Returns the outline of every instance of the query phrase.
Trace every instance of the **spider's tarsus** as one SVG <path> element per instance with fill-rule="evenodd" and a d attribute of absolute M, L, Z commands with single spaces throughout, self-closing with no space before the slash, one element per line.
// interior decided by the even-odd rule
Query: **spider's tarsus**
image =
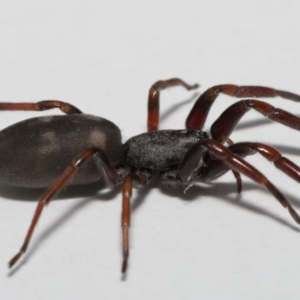
<path fill-rule="evenodd" d="M 240 176 L 238 179 L 237 177 L 237 190 L 238 194 L 240 194 L 242 190 L 242 181 Z"/>
<path fill-rule="evenodd" d="M 122 265 L 121 273 L 122 271 L 123 275 L 126 271 L 127 269 L 127 257 L 124 257 Z"/>
<path fill-rule="evenodd" d="M 11 268 L 19 259 L 23 253 L 21 250 L 20 252 L 19 252 L 10 260 L 8 264 L 9 268 Z"/>
<path fill-rule="evenodd" d="M 187 89 L 190 90 L 195 89 L 200 87 L 200 85 L 199 84 L 195 84 L 191 86 Z"/>

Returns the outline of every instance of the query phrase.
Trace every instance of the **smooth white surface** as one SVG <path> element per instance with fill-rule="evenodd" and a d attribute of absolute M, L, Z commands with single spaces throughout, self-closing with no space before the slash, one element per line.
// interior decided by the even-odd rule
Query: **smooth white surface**
<path fill-rule="evenodd" d="M 190 190 L 185 196 L 181 190 L 167 190 L 134 191 L 129 269 L 125 281 L 121 277 L 120 219 L 121 199 L 120 190 L 99 192 L 97 196 L 84 190 L 74 200 L 64 197 L 53 202 L 45 209 L 27 253 L 12 272 L 7 271 L 6 262 L 14 255 L 21 245 L 36 205 L 39 192 L 14 192 L 6 189 L 0 190 L 0 283 L 1 299 L 274 299 L 299 299 L 300 257 L 300 230 L 285 209 L 263 189 L 243 176 L 244 189 L 240 197 L 236 194 L 236 187 L 233 175 L 229 173 L 211 185 L 201 185 Z M 120 126 L 125 140 L 146 130 L 147 92 L 151 84 L 157 80 L 178 76 L 190 83 L 199 82 L 202 86 L 196 93 L 202 92 L 210 86 L 223 83 L 263 85 L 300 93 L 300 36 L 299 1 L 165 1 L 7 1 L 0 6 L 0 101 L 35 101 L 45 99 L 59 99 L 72 103 L 85 112 L 108 118 Z M 300 136 L 298 132 L 270 122 L 252 110 L 243 119 L 231 138 L 235 141 L 260 141 L 274 146 L 295 162 L 300 164 L 299 149 Z M 187 92 L 180 87 L 162 92 L 161 128 L 183 128 L 185 119 L 195 100 L 195 92 Z M 257 155 L 246 159 L 265 173 L 288 197 L 296 209 L 300 212 L 299 185 Z M 206 129 L 228 105 L 238 100 L 222 95 L 215 103 L 207 121 Z M 18 112 L 1 112 L 0 128 L 38 113 Z M 299 104 L 277 98 L 266 101 L 299 115 Z"/>

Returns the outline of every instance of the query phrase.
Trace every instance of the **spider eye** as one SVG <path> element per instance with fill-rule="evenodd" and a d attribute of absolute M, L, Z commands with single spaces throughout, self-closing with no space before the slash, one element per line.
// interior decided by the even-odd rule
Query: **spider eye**
<path fill-rule="evenodd" d="M 206 132 L 198 130 L 196 135 L 198 140 L 208 139 L 208 134 Z"/>

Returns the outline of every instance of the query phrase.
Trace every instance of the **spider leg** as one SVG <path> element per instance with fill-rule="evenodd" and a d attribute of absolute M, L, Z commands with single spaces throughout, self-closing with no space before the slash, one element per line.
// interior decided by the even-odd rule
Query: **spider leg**
<path fill-rule="evenodd" d="M 242 189 L 242 182 L 241 177 L 239 173 L 240 172 L 234 171 L 236 170 L 231 170 L 237 182 L 237 192 L 240 193 L 241 193 Z"/>
<path fill-rule="evenodd" d="M 274 163 L 276 167 L 299 183 L 300 183 L 300 167 L 298 166 L 288 159 L 282 156 L 282 154 L 275 149 L 267 145 L 261 143 L 243 142 L 229 146 L 228 148 L 232 153 L 236 154 L 241 157 L 243 157 L 254 154 L 259 153 L 265 158 Z M 231 168 L 222 160 L 211 160 L 208 164 L 203 170 L 201 174 L 207 178 L 207 180 L 212 180 L 222 175 Z"/>
<path fill-rule="evenodd" d="M 128 175 L 125 179 L 123 183 L 122 192 L 123 199 L 122 202 L 122 214 L 121 221 L 123 240 L 123 258 L 122 269 L 122 273 L 125 273 L 127 268 L 127 264 L 129 255 L 129 237 L 130 215 L 131 211 L 130 202 L 132 194 L 132 176 Z"/>
<path fill-rule="evenodd" d="M 229 137 L 235 127 L 244 114 L 251 109 L 253 109 L 264 115 L 266 117 L 274 121 L 282 124 L 286 126 L 300 131 L 300 118 L 288 112 L 281 109 L 275 107 L 265 102 L 257 100 L 250 99 L 246 99 L 235 103 L 226 109 L 214 123 L 211 127 L 211 133 L 213 138 L 219 141 L 222 141 L 223 137 Z"/>
<path fill-rule="evenodd" d="M 209 161 L 206 166 L 201 169 L 199 174 L 202 179 L 203 177 L 205 181 L 210 181 L 215 179 L 221 176 L 225 173 L 231 169 L 229 165 L 224 162 L 224 160 L 221 160 L 214 157 L 212 157 Z M 257 152 L 249 147 L 242 145 L 245 143 L 235 143 L 237 144 L 230 145 L 228 148 L 231 152 L 243 158 L 249 155 L 253 155 Z"/>
<path fill-rule="evenodd" d="M 296 101 L 300 101 L 300 96 L 286 91 L 276 90 L 268 87 L 256 86 L 240 86 L 228 84 L 225 84 L 212 87 L 207 90 L 199 97 L 186 120 L 186 129 L 200 129 L 203 127 L 210 109 L 215 100 L 220 93 L 239 98 L 252 97 L 274 97 L 279 96 L 283 98 Z"/>
<path fill-rule="evenodd" d="M 9 262 L 9 267 L 12 267 L 25 252 L 29 244 L 32 235 L 38 221 L 41 215 L 43 209 L 50 201 L 70 180 L 76 173 L 81 166 L 93 157 L 98 157 L 97 165 L 103 173 L 104 177 L 107 177 L 105 181 L 111 181 L 111 185 L 117 181 L 116 174 L 112 166 L 106 162 L 109 160 L 106 158 L 104 153 L 97 149 L 92 148 L 88 149 L 79 155 L 72 163 L 53 184 L 42 196 L 39 201 L 35 212 L 30 226 L 27 232 L 24 242 L 19 251 Z"/>
<path fill-rule="evenodd" d="M 149 91 L 148 102 L 148 122 L 147 120 L 148 131 L 151 131 L 158 130 L 159 122 L 159 101 L 160 91 L 167 88 L 176 86 L 180 85 L 188 90 L 194 89 L 200 86 L 198 84 L 190 85 L 178 78 L 171 78 L 173 79 L 165 80 L 161 80 L 154 83 L 151 87 Z"/>
<path fill-rule="evenodd" d="M 0 110 L 18 110 L 37 111 L 41 111 L 56 108 L 58 108 L 63 112 L 67 114 L 78 114 L 82 113 L 79 109 L 72 105 L 68 103 L 57 100 L 44 100 L 44 101 L 25 103 L 16 103 L 4 102 L 0 102 Z"/>
<path fill-rule="evenodd" d="M 196 144 L 188 151 L 179 168 L 179 175 L 181 178 L 183 183 L 190 186 L 195 177 L 196 172 L 199 164 L 199 156 L 206 151 L 207 151 L 218 159 L 224 162 L 229 168 L 245 175 L 254 181 L 261 185 L 264 185 L 275 198 L 281 203 L 283 207 L 287 208 L 290 214 L 297 223 L 300 224 L 300 218 L 289 202 L 277 188 L 259 171 L 239 156 L 215 140 L 209 139 L 200 141 Z M 291 170 L 296 166 L 290 161 L 288 165 L 285 158 L 280 159 L 279 157 L 280 164 L 285 165 L 282 169 L 285 172 L 289 175 Z M 268 153 L 268 146 L 262 145 L 266 147 L 256 147 Z M 276 157 L 276 152 L 275 155 L 269 152 L 266 156 Z M 189 167 L 194 163 L 194 168 Z M 245 148 L 242 152 L 246 153 Z M 273 150 L 276 149 L 269 147 Z M 236 144 L 230 147 L 238 145 Z M 289 167 L 285 167 L 289 165 Z"/>
<path fill-rule="evenodd" d="M 242 182 L 240 174 L 236 171 L 235 170 L 231 170 L 237 182 L 237 192 L 240 193 L 241 193 L 242 189 Z M 234 144 L 232 140 L 228 137 L 224 137 L 223 141 L 225 141 L 229 146 Z"/>

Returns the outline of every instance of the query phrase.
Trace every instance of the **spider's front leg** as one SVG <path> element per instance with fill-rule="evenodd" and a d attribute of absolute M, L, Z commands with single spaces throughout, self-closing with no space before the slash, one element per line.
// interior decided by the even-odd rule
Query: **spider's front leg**
<path fill-rule="evenodd" d="M 201 160 L 205 151 L 207 151 L 215 157 L 226 164 L 229 168 L 245 175 L 254 181 L 265 186 L 274 197 L 286 208 L 287 208 L 290 214 L 297 223 L 300 224 L 300 218 L 289 202 L 277 188 L 259 171 L 239 156 L 231 151 L 219 142 L 210 139 L 200 141 L 196 144 L 188 151 L 179 168 L 179 175 L 183 183 L 188 186 L 191 185 L 195 178 L 198 170 L 201 165 Z M 280 169 L 284 171 L 289 175 L 295 179 L 291 174 L 295 165 L 291 163 L 289 168 L 286 158 L 279 158 L 278 161 L 279 161 L 278 165 L 283 165 Z M 239 151 L 247 156 L 247 150 L 240 147 Z M 300 179 L 300 169 L 296 166 L 298 169 L 298 182 Z M 270 157 L 274 156 L 274 152 Z M 236 146 L 234 145 L 230 147 Z"/>
<path fill-rule="evenodd" d="M 276 168 L 277 168 L 296 181 L 300 184 L 300 167 L 295 164 L 287 158 L 282 156 L 282 154 L 275 149 L 267 145 L 260 143 L 244 142 L 240 142 L 242 143 L 237 143 L 230 146 L 228 148 L 232 153 L 237 155 L 240 157 L 244 157 L 258 153 L 260 154 L 274 164 Z M 211 159 L 206 166 L 202 169 L 201 174 L 207 181 L 213 180 L 221 176 L 230 169 L 230 166 L 226 164 L 224 160 L 215 159 Z"/>
<path fill-rule="evenodd" d="M 148 122 L 147 120 L 148 131 L 151 131 L 158 130 L 159 122 L 159 101 L 160 91 L 170 87 L 178 86 L 182 86 L 188 90 L 195 89 L 200 86 L 198 84 L 190 85 L 186 83 L 186 82 L 178 78 L 170 78 L 172 79 L 164 80 L 160 80 L 154 83 L 151 87 L 149 91 L 148 102 Z"/>
<path fill-rule="evenodd" d="M 274 121 L 282 124 L 286 126 L 294 129 L 300 131 L 300 118 L 290 113 L 279 108 L 275 108 L 275 107 L 265 102 L 257 100 L 251 99 L 246 99 L 235 103 L 226 109 L 214 123 L 211 127 L 211 133 L 213 138 L 221 142 L 226 136 L 228 138 L 243 115 L 251 109 L 253 109 L 264 115 L 266 117 Z"/>
<path fill-rule="evenodd" d="M 220 85 L 210 88 L 201 95 L 196 102 L 189 115 L 186 121 L 186 129 L 199 129 L 203 128 L 205 122 L 210 109 L 215 100 L 221 92 L 222 93 L 234 97 L 240 98 L 251 97 L 274 97 L 279 96 L 283 98 L 296 101 L 300 101 L 300 96 L 286 91 L 276 90 L 268 87 L 256 86 L 240 86 L 228 84 L 223 84 L 225 85 Z"/>

